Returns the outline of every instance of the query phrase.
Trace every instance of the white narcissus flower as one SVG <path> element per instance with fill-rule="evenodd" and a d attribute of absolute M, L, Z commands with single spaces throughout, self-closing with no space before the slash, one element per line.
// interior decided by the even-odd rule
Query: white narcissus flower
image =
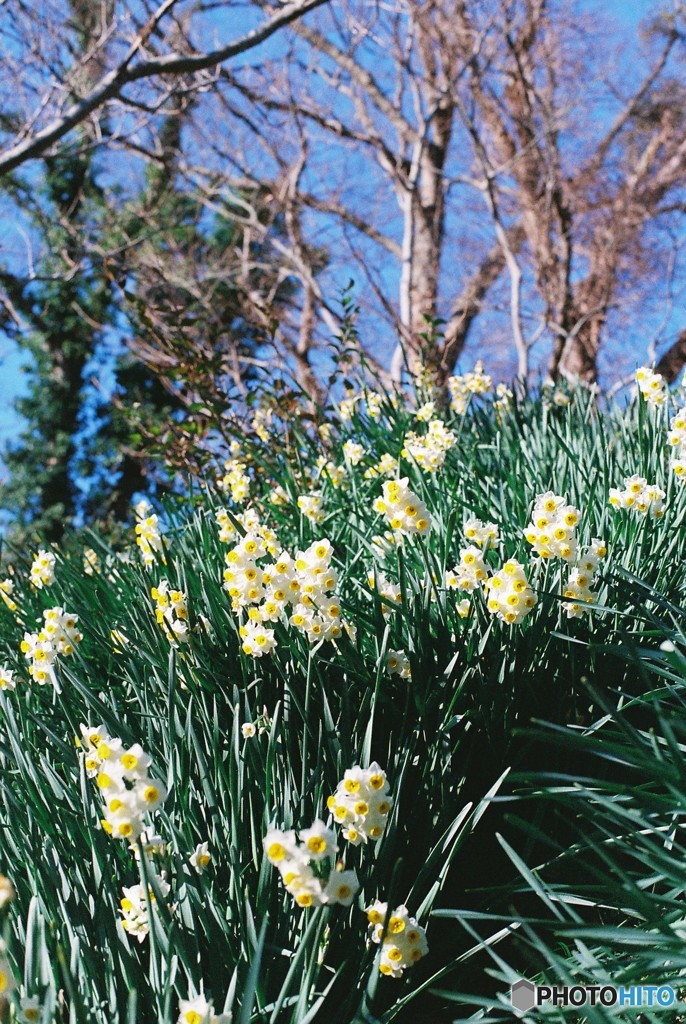
<path fill-rule="evenodd" d="M 299 833 L 300 841 L 304 844 L 308 858 L 317 861 L 335 853 L 336 847 L 336 837 L 334 832 L 326 826 L 323 821 L 317 819 L 310 828 L 304 830 Z"/>
<path fill-rule="evenodd" d="M 202 994 L 191 999 L 179 1001 L 179 1011 L 178 1024 L 231 1024 L 232 1015 L 224 1013 L 215 1014 L 212 1002 L 208 1002 Z"/>
<path fill-rule="evenodd" d="M 15 890 L 10 880 L 5 876 L 0 874 L 0 910 L 15 899 L 16 894 Z"/>
<path fill-rule="evenodd" d="M 327 903 L 332 904 L 338 904 L 349 907 L 360 888 L 356 873 L 350 870 L 336 870 L 331 873 L 328 882 L 324 890 L 324 895 Z"/>
<path fill-rule="evenodd" d="M 0 997 L 6 996 L 16 988 L 16 982 L 8 960 L 6 956 L 6 946 L 4 941 L 0 939 Z"/>
<path fill-rule="evenodd" d="M 190 1000 L 179 1000 L 179 1024 L 209 1024 L 212 1007 L 211 1003 L 208 1003 L 202 994 Z"/>
<path fill-rule="evenodd" d="M 386 654 L 386 670 L 389 675 L 398 675 L 402 678 L 407 679 L 411 679 L 411 669 L 409 660 L 404 651 L 389 649 Z"/>
<path fill-rule="evenodd" d="M 33 1024 L 40 1019 L 42 1007 L 39 998 L 35 996 L 31 997 L 23 997 L 20 1001 L 20 1008 L 17 1019 L 24 1024 Z"/>
<path fill-rule="evenodd" d="M 0 689 L 14 690 L 16 685 L 13 676 L 13 671 L 4 667 L 0 667 Z"/>
<path fill-rule="evenodd" d="M 212 859 L 208 849 L 209 845 L 207 841 L 197 845 L 195 850 L 190 859 L 190 864 L 198 874 L 203 874 L 206 869 L 210 864 Z"/>
<path fill-rule="evenodd" d="M 257 728 L 255 724 L 250 722 L 246 722 L 241 726 L 241 730 L 243 738 L 248 739 L 256 736 Z"/>

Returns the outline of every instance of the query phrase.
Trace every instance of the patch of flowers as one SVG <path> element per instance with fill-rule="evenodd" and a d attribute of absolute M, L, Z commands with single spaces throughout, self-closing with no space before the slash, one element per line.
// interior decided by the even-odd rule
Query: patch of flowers
<path fill-rule="evenodd" d="M 264 839 L 264 848 L 268 861 L 279 870 L 285 888 L 293 897 L 297 905 L 305 908 L 326 904 L 338 904 L 349 906 L 359 890 L 359 884 L 355 872 L 332 867 L 332 862 L 336 855 L 336 835 L 318 818 L 311 827 L 300 832 L 270 829 Z"/>
<path fill-rule="evenodd" d="M 664 504 L 665 492 L 655 484 L 648 484 L 647 479 L 635 474 L 625 479 L 624 488 L 610 488 L 609 503 L 615 510 L 631 510 L 644 516 L 649 516 L 653 518 L 662 518 L 664 514 Z"/>
<path fill-rule="evenodd" d="M 240 505 L 246 502 L 249 498 L 251 481 L 247 473 L 247 464 L 238 457 L 226 461 L 224 467 L 225 473 L 217 482 L 219 490 L 229 495 L 234 503 Z"/>
<path fill-rule="evenodd" d="M 452 448 L 456 441 L 456 435 L 446 427 L 443 421 L 439 419 L 432 419 L 429 424 L 429 428 L 426 434 L 420 435 L 413 431 L 406 433 L 401 454 L 405 458 L 410 457 L 424 472 L 433 473 L 444 465 L 447 452 Z"/>
<path fill-rule="evenodd" d="M 492 522 L 483 522 L 475 517 L 470 517 L 465 523 L 463 527 L 463 533 L 466 539 L 484 549 L 485 550 L 495 546 L 499 539 L 499 529 L 498 525 Z"/>
<path fill-rule="evenodd" d="M 147 899 L 145 887 L 139 883 L 133 886 L 123 888 L 123 896 L 120 901 L 120 913 L 122 917 L 122 926 L 129 935 L 136 938 L 138 942 L 142 943 L 149 933 L 150 927 L 148 900 L 154 909 L 158 900 L 153 886 L 148 886 Z M 156 884 L 162 897 L 166 898 L 170 891 L 170 886 L 164 877 L 156 877 Z"/>
<path fill-rule="evenodd" d="M 394 534 L 404 536 L 417 534 L 426 535 L 431 529 L 431 517 L 424 502 L 409 489 L 409 478 L 405 477 L 399 480 L 388 481 L 383 484 L 383 497 L 377 498 L 374 503 L 374 511 L 385 516 Z"/>
<path fill-rule="evenodd" d="M 502 568 L 487 580 L 484 585 L 487 591 L 487 606 L 489 611 L 503 621 L 511 625 L 520 624 L 536 605 L 538 599 L 529 585 L 522 565 L 516 559 L 509 559 Z"/>
<path fill-rule="evenodd" d="M 288 623 L 306 635 L 311 643 L 339 638 L 346 624 L 341 620 L 341 610 L 335 591 L 337 576 L 331 565 L 333 549 L 328 538 L 313 542 L 305 551 L 297 551 L 295 559 L 286 551 L 279 552 L 275 562 L 258 564 L 268 555 L 267 546 L 256 529 L 244 535 L 236 546 L 227 553 L 223 585 L 231 597 L 233 611 L 247 611 L 248 621 L 241 623 L 240 631 L 244 653 L 256 657 L 271 652 L 276 644 L 274 631 L 265 624 L 275 622 L 286 616 L 289 610 Z"/>
<path fill-rule="evenodd" d="M 483 363 L 479 360 L 475 365 L 474 370 L 463 375 L 456 375 L 448 378 L 447 384 L 451 398 L 451 409 L 459 415 L 464 415 L 467 410 L 471 396 L 487 394 L 492 387 L 492 378 L 484 372 Z"/>
<path fill-rule="evenodd" d="M 155 555 L 159 555 L 164 563 L 164 542 L 159 526 L 158 516 L 152 512 L 150 504 L 145 500 L 138 503 L 135 507 L 136 522 L 135 527 L 136 543 L 139 548 L 144 564 L 149 566 L 155 562 Z"/>
<path fill-rule="evenodd" d="M 58 656 L 68 656 L 73 654 L 75 647 L 83 638 L 78 626 L 78 616 L 59 607 L 54 607 L 43 611 L 44 624 L 38 632 L 25 632 L 19 648 L 30 663 L 28 671 L 31 678 L 42 686 L 50 682 L 57 688 L 57 681 L 54 666 Z"/>
<path fill-rule="evenodd" d="M 55 574 L 56 556 L 51 552 L 41 549 L 34 558 L 30 570 L 30 581 L 32 585 L 38 589 L 52 585 L 55 581 Z"/>
<path fill-rule="evenodd" d="M 371 840 L 378 841 L 384 833 L 393 801 L 389 793 L 389 785 L 385 773 L 375 761 L 365 770 L 357 765 L 345 772 L 343 780 L 338 784 L 335 792 L 327 799 L 327 806 L 335 821 L 343 827 L 343 837 L 354 846 Z"/>
<path fill-rule="evenodd" d="M 168 641 L 172 644 L 187 643 L 189 638 L 187 598 L 180 590 L 171 590 L 168 580 L 162 579 L 157 586 L 151 589 L 151 596 L 156 602 L 156 621 L 162 628 Z"/>
<path fill-rule="evenodd" d="M 320 456 L 317 461 L 318 477 L 323 480 L 328 480 L 335 489 L 341 487 L 347 479 L 347 470 L 345 466 L 336 464 L 325 456 Z"/>
<path fill-rule="evenodd" d="M 638 388 L 642 396 L 647 403 L 654 406 L 660 406 L 665 401 L 666 391 L 664 380 L 661 374 L 657 373 L 649 367 L 641 367 L 636 370 L 635 378 Z"/>
<path fill-rule="evenodd" d="M 101 821 L 102 829 L 113 837 L 127 840 L 133 845 L 143 832 L 145 815 L 159 807 L 166 797 L 166 790 L 163 784 L 148 774 L 152 760 L 137 743 L 127 749 L 120 738 L 110 737 L 102 725 L 93 728 L 82 725 L 80 744 L 84 753 L 84 762 L 87 775 L 95 780 L 104 804 L 104 815 Z"/>
<path fill-rule="evenodd" d="M 324 514 L 322 510 L 323 502 L 323 496 L 321 492 L 311 492 L 311 493 L 299 496 L 297 500 L 297 506 L 303 516 L 314 522 L 318 523 L 323 520 Z"/>
<path fill-rule="evenodd" d="M 569 561 L 575 559 L 577 550 L 576 529 L 580 515 L 579 510 L 565 502 L 565 498 L 549 491 L 537 496 L 532 514 L 532 520 L 525 531 L 525 538 L 539 557 L 545 559 L 556 557 Z"/>
<path fill-rule="evenodd" d="M 682 481 L 686 480 L 686 405 L 680 408 L 671 420 L 668 441 L 673 451 L 673 457 L 670 461 L 670 468 L 677 478 Z"/>
<path fill-rule="evenodd" d="M 376 901 L 365 910 L 370 927 L 370 937 L 373 942 L 381 946 L 381 955 L 379 963 L 379 971 L 384 975 L 396 978 L 401 977 L 405 969 L 416 963 L 426 955 L 429 950 L 425 931 L 409 913 L 406 906 L 397 907 L 388 917 L 388 904 Z"/>

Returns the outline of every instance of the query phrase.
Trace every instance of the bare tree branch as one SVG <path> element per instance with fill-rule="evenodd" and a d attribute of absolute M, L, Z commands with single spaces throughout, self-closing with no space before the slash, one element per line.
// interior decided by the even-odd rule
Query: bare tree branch
<path fill-rule="evenodd" d="M 0 154 L 0 176 L 9 173 L 27 161 L 43 154 L 55 143 L 110 100 L 121 95 L 123 89 L 131 83 L 161 75 L 188 74 L 216 66 L 258 46 L 283 27 L 292 23 L 309 11 L 326 4 L 329 0 L 300 0 L 286 6 L 261 26 L 248 32 L 245 36 L 209 53 L 188 55 L 173 53 L 132 64 L 136 56 L 162 18 L 178 0 L 164 0 L 136 38 L 118 67 L 107 73 L 76 103 L 61 116 L 28 138 L 10 147 Z"/>

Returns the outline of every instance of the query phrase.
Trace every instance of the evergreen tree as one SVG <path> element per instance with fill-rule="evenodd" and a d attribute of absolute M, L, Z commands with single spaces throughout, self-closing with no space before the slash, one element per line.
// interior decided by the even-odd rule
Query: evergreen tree
<path fill-rule="evenodd" d="M 17 410 L 27 423 L 24 430 L 3 456 L 11 477 L 0 493 L 1 505 L 10 512 L 19 536 L 29 528 L 50 541 L 58 541 L 66 527 L 75 520 L 79 504 L 79 490 L 73 470 L 82 420 L 85 367 L 94 354 L 111 315 L 112 285 L 86 257 L 88 239 L 96 228 L 102 208 L 102 194 L 96 180 L 91 155 L 65 152 L 46 160 L 40 210 L 45 229 L 44 241 L 46 252 L 35 281 L 22 285 L 5 270 L 4 283 L 12 287 L 14 300 L 27 326 L 16 338 L 31 357 L 28 395 L 17 402 Z"/>

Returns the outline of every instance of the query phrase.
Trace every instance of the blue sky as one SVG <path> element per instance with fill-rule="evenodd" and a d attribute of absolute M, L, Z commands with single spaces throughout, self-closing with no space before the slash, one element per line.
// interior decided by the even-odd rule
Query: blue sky
<path fill-rule="evenodd" d="M 22 365 L 26 362 L 26 357 L 20 353 L 14 344 L 0 335 L 0 450 L 13 439 L 20 426 L 20 420 L 14 409 L 14 402 L 25 392 L 25 377 L 22 371 Z M 4 468 L 0 461 L 0 483 L 4 477 Z"/>

